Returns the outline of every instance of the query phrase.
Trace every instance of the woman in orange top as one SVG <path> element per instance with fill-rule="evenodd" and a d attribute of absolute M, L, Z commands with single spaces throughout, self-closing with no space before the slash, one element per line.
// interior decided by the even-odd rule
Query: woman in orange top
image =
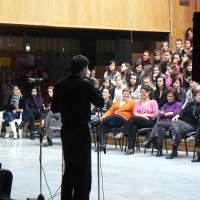
<path fill-rule="evenodd" d="M 106 130 L 107 129 L 113 128 L 116 127 L 120 127 L 124 125 L 127 120 L 133 116 L 133 111 L 136 104 L 136 101 L 132 99 L 131 98 L 131 90 L 127 87 L 123 89 L 122 94 L 122 100 L 118 100 L 114 102 L 110 109 L 103 115 L 102 120 L 102 124 L 100 136 L 100 140 L 101 150 L 104 150 L 104 141 Z"/>

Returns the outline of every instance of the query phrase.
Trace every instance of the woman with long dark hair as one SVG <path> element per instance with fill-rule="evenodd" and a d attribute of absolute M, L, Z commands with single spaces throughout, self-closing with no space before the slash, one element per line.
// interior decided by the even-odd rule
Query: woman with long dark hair
<path fill-rule="evenodd" d="M 138 74 L 134 73 L 132 75 L 131 73 L 130 79 L 127 85 L 131 90 L 132 91 L 131 94 L 131 98 L 137 101 L 138 100 L 140 99 L 140 93 L 141 87 L 139 78 Z"/>
<path fill-rule="evenodd" d="M 27 122 L 29 121 L 29 127 L 30 135 L 30 139 L 33 140 L 35 139 L 34 120 L 36 119 L 40 119 L 41 110 L 40 110 L 43 105 L 44 101 L 44 99 L 38 94 L 38 90 L 37 87 L 33 87 L 31 91 L 31 92 L 30 96 L 26 99 L 25 104 L 25 112 L 23 113 L 22 120 L 21 124 L 17 127 L 20 129 L 22 129 Z"/>
<path fill-rule="evenodd" d="M 163 76 L 159 76 L 158 78 L 157 76 L 156 83 L 156 90 L 154 92 L 154 100 L 156 100 L 158 104 L 159 110 L 167 101 L 167 88 L 165 84 L 165 77 Z"/>

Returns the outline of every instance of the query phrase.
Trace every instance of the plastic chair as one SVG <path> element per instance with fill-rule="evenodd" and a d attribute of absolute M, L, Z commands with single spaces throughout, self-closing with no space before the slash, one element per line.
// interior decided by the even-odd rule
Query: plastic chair
<path fill-rule="evenodd" d="M 0 195 L 6 195 L 10 197 L 11 193 L 12 184 L 13 176 L 11 171 L 6 169 L 0 169 Z"/>
<path fill-rule="evenodd" d="M 6 111 L 0 111 L 0 134 L 1 136 L 2 124 L 4 122 L 3 115 L 3 113 Z"/>

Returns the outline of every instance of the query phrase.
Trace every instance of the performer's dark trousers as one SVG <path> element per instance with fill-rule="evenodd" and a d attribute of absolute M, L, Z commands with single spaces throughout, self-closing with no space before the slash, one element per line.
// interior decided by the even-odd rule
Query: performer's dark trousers
<path fill-rule="evenodd" d="M 61 196 L 61 200 L 89 200 L 89 195 L 91 188 L 91 146 L 90 133 L 89 129 L 88 124 L 72 124 L 68 125 L 62 125 L 61 136 L 63 149 L 65 164 L 65 171 L 62 179 Z"/>

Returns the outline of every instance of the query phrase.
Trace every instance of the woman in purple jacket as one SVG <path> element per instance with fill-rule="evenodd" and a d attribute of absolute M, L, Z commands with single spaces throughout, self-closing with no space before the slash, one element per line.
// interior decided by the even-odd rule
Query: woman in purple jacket
<path fill-rule="evenodd" d="M 150 148 L 151 144 L 154 143 L 155 143 L 158 149 L 157 155 L 155 156 L 159 157 L 162 156 L 162 150 L 163 142 L 165 135 L 164 125 L 167 123 L 171 123 L 172 118 L 179 114 L 182 108 L 182 102 L 181 104 L 178 100 L 178 93 L 175 88 L 170 88 L 167 92 L 167 99 L 168 103 L 164 104 L 165 105 L 161 108 L 159 116 L 162 121 L 159 122 L 155 124 L 151 132 L 150 136 L 147 141 L 145 141 L 142 145 L 146 148 Z"/>

